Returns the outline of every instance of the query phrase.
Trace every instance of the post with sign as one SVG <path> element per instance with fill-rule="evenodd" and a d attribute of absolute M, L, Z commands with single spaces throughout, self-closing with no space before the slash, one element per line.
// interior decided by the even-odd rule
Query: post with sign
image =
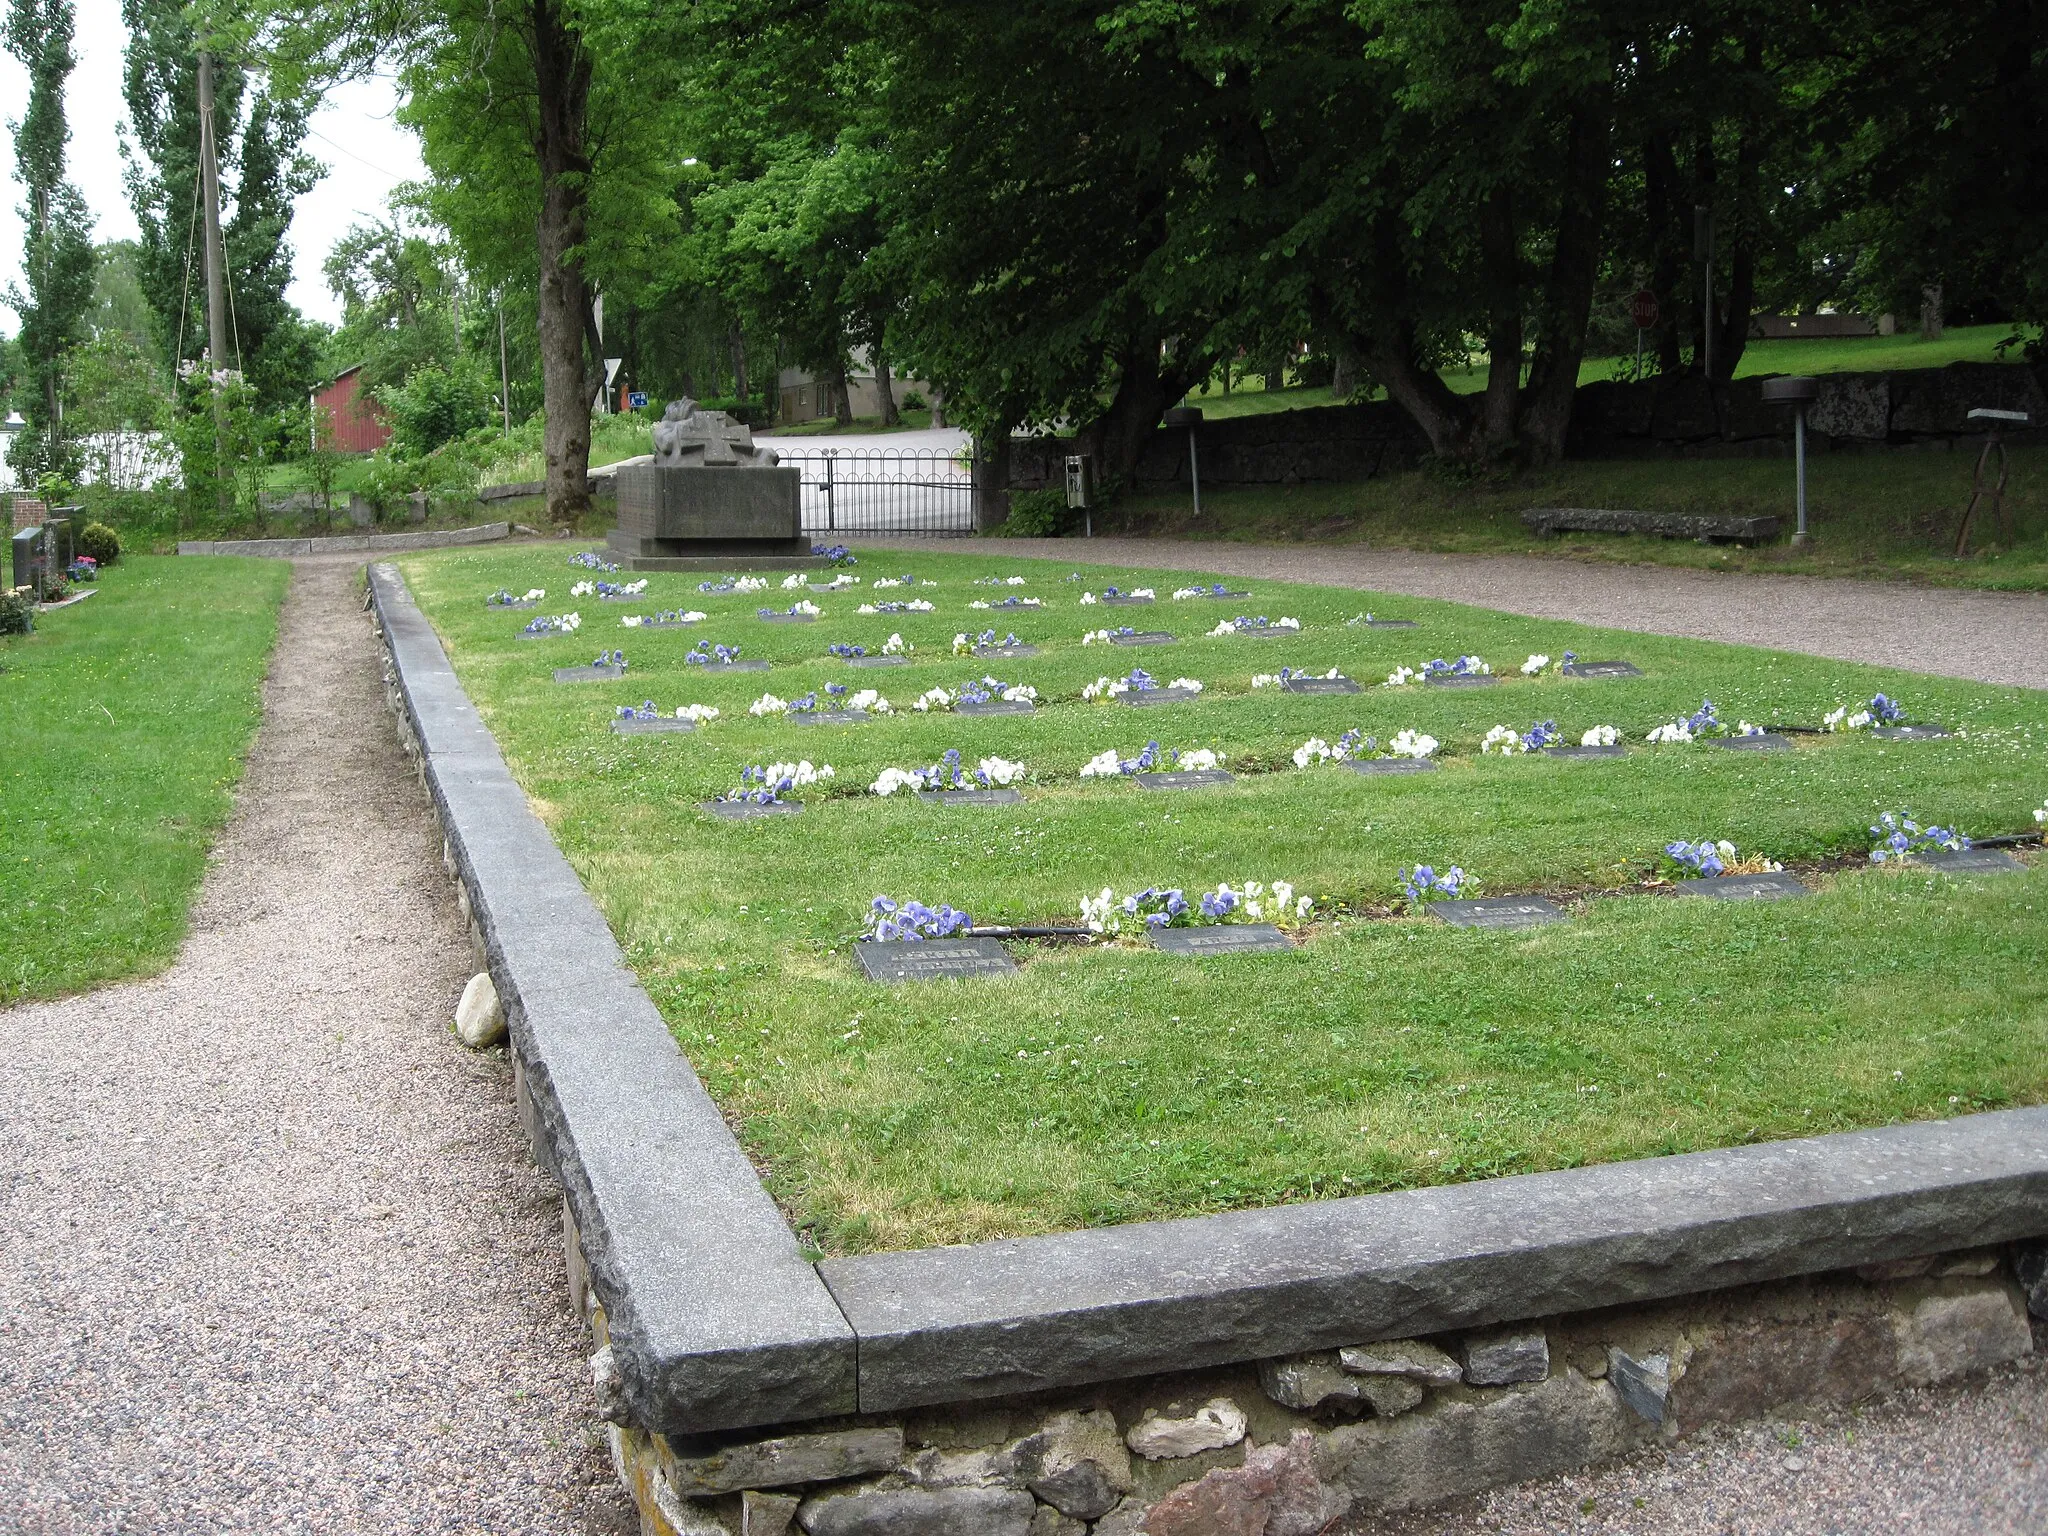
<path fill-rule="evenodd" d="M 1184 427 L 1188 434 L 1188 443 L 1193 515 L 1199 517 L 1201 512 L 1197 450 L 1197 430 L 1203 419 L 1203 413 L 1199 408 L 1182 406 L 1165 411 L 1162 424 L 1167 427 Z"/>
<path fill-rule="evenodd" d="M 1807 520 L 1806 468 L 1806 416 L 1808 407 L 1819 397 L 1819 380 L 1808 376 L 1789 376 L 1765 380 L 1760 390 L 1764 403 L 1791 406 L 1795 412 L 1796 507 L 1797 525 L 1792 540 L 1794 545 L 1803 546 L 1810 542 Z"/>
<path fill-rule="evenodd" d="M 1070 455 L 1065 458 L 1066 506 L 1071 510 L 1081 510 L 1084 515 L 1084 536 L 1092 538 L 1091 460 L 1083 455 Z"/>
<path fill-rule="evenodd" d="M 1641 380 L 1643 373 L 1644 333 L 1656 326 L 1660 318 L 1660 307 L 1656 294 L 1646 289 L 1638 289 L 1628 300 L 1630 317 L 1638 333 L 1636 379 Z"/>

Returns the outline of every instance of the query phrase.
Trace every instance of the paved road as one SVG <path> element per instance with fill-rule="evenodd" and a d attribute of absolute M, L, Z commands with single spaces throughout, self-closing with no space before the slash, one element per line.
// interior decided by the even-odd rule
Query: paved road
<path fill-rule="evenodd" d="M 455 1042 L 446 1025 L 471 965 L 423 793 L 408 772 L 380 695 L 378 656 L 347 560 L 298 564 L 239 810 L 217 850 L 181 958 L 157 980 L 0 1012 L 0 1532 L 48 1533 L 394 1532 L 619 1533 L 635 1530 L 605 1454 L 580 1364 L 587 1348 L 567 1307 L 554 1195 L 523 1153 L 503 1056 L 473 1056 Z"/>
<path fill-rule="evenodd" d="M 2048 688 L 2048 597 L 1784 576 L 1757 576 L 1528 557 L 1443 555 L 1349 547 L 1102 538 L 1082 540 L 1006 540 L 980 548 L 1006 555 L 1213 572 L 1220 575 L 1292 580 L 1449 599 L 1535 616 L 1572 620 L 1629 630 L 1758 645 L 1996 683 Z M 974 547 L 959 540 L 882 539 L 866 542 L 958 554 Z"/>

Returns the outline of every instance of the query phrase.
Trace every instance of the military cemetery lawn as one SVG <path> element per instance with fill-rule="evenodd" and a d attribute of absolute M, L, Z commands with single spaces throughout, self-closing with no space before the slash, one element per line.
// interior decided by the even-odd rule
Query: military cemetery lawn
<path fill-rule="evenodd" d="M 233 791 L 260 718 L 260 688 L 276 636 L 278 611 L 292 572 L 285 561 L 128 556 L 101 573 L 89 601 L 40 615 L 33 635 L 0 640 L 0 1005 L 158 971 L 175 956 L 212 842 L 231 809 Z"/>
<path fill-rule="evenodd" d="M 887 1249 L 1297 1201 L 1838 1130 L 2041 1101 L 2048 1077 L 2048 885 L 2038 849 L 2018 849 L 2019 872 L 1960 877 L 1919 863 L 1870 864 L 1870 826 L 1890 810 L 1980 837 L 2033 831 L 2048 790 L 2048 696 L 1759 650 L 1619 633 L 1418 599 L 1240 579 L 1241 597 L 1172 597 L 1212 577 L 1019 560 L 990 544 L 943 556 L 857 551 L 859 584 L 737 592 L 701 592 L 702 575 L 656 574 L 623 602 L 569 593 L 572 581 L 639 579 L 571 566 L 561 546 L 423 553 L 400 562 L 522 785 L 612 925 L 631 964 L 794 1222 L 825 1252 Z M 865 979 L 854 950 L 875 897 L 954 905 L 982 926 L 1078 926 L 1083 898 L 1169 887 L 1200 893 L 1282 881 L 1314 904 L 1283 950 L 1186 957 L 1123 938 L 1002 940 L 1017 974 L 885 985 Z M 1644 739 L 1712 700 L 1725 722 L 1812 728 L 1882 692 L 1940 737 L 1883 740 L 1870 729 L 1787 736 L 1784 751 Z M 1564 920 L 1522 929 L 1463 928 L 1404 908 L 1403 870 L 1462 867 L 1483 897 L 1547 896 Z M 1766 902 L 1676 896 L 1667 843 L 1725 838 L 1741 860 L 1777 860 L 1813 894 Z M 869 790 L 885 771 L 938 765 L 946 752 L 1025 765 L 1017 804 L 940 804 Z M 1234 782 L 1164 790 L 1079 770 L 1108 751 L 1129 762 L 1154 740 L 1165 752 L 1215 751 Z M 728 820 L 703 808 L 755 766 L 806 761 L 834 775 L 789 792 L 803 810 Z M 1435 770 L 1383 775 L 1294 755 L 1358 730 L 1382 753 L 1403 729 L 1439 739 Z M 919 696 L 987 677 L 1037 690 L 1035 712 L 973 716 L 912 708 Z M 1521 736 L 1543 721 L 1567 744 L 1612 725 L 1623 754 L 1576 758 L 1480 750 L 1496 726 Z M 839 703 L 875 688 L 892 709 L 843 726 L 748 712 L 761 697 Z M 1192 700 L 1139 707 L 1083 691 L 1134 669 L 1204 685 Z M 620 735 L 618 709 L 717 708 L 696 731 Z M 1493 683 L 1385 685 L 1397 668 L 1484 657 Z M 1285 667 L 1347 675 L 1359 693 L 1298 693 L 1252 683 Z M 954 639 L 990 630 L 1039 648 L 1030 657 L 955 657 Z M 552 675 L 617 649 L 627 657 L 622 679 L 558 684 Z M 916 647 L 907 665 L 855 668 L 828 647 L 882 651 L 893 635 Z M 1298 634 L 1208 636 L 1237 615 L 1299 619 Z M 700 641 L 773 666 L 713 672 L 683 659 Z M 1641 677 L 1572 678 L 1556 671 L 1565 654 L 1640 668 Z M 1156 647 L 1083 642 L 1083 633 L 1126 626 L 1177 637 Z M 1151 605 L 1082 604 L 1110 587 L 1154 589 Z M 568 636 L 518 638 L 534 619 L 577 613 Z M 546 589 L 533 609 L 487 609 L 487 594 Z M 674 629 L 623 625 L 663 611 L 706 615 Z M 811 623 L 757 618 L 803 600 L 821 610 Z M 860 605 L 915 601 L 931 609 L 858 615 Z"/>

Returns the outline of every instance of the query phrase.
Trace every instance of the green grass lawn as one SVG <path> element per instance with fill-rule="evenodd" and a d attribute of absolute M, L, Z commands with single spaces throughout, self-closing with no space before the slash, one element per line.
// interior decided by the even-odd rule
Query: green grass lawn
<path fill-rule="evenodd" d="M 559 547 L 407 556 L 405 570 L 524 787 L 613 926 L 634 967 L 793 1219 L 828 1252 L 971 1240 L 1664 1153 L 2040 1100 L 2048 1065 L 2048 871 L 1971 882 L 1867 867 L 1865 827 L 1884 809 L 1908 809 L 1979 835 L 2027 829 L 2048 792 L 2048 697 L 1772 652 L 1612 633 L 1436 602 L 1256 581 L 1244 602 L 1170 601 L 1181 574 L 1026 563 L 991 547 L 952 556 L 869 554 L 814 625 L 767 625 L 753 611 L 798 595 L 706 596 L 684 575 L 652 575 L 646 603 L 575 601 Z M 1130 944 L 1016 946 L 1020 978 L 887 989 L 863 981 L 849 950 L 875 894 L 955 904 L 985 923 L 1071 922 L 1094 891 L 1287 879 L 1319 904 L 1294 953 L 1186 961 Z M 1788 755 L 1641 745 L 1648 728 L 1713 698 L 1731 719 L 1808 724 L 1881 688 L 1956 738 L 1898 745 L 1860 737 L 1802 738 Z M 1652 879 L 1666 841 L 1709 836 L 1811 872 L 1813 900 L 1746 906 L 1671 899 Z M 1571 923 L 1522 933 L 1476 933 L 1397 914 L 1399 869 L 1416 862 L 1463 865 L 1490 895 L 1548 891 L 1573 907 Z M 947 748 L 1023 761 L 1032 773 L 1021 806 L 970 809 L 865 793 L 882 768 L 931 765 Z M 1254 672 L 1336 666 L 1373 685 L 1395 666 L 1476 651 L 1505 677 L 1485 691 L 1371 687 L 1357 696 L 1311 697 L 1249 687 Z M 1424 729 L 1445 743 L 1441 771 L 1404 779 L 1292 765 L 1296 745 L 1351 729 Z M 753 764 L 802 758 L 836 769 L 800 816 L 726 823 L 697 809 Z M 1238 784 L 1174 794 L 1076 776 L 1104 748 L 1132 755 L 1147 743 L 1223 751 Z M 1616 762 L 1480 755 L 1487 728 L 1554 718 L 1569 736 L 1612 723 L 1636 744 Z M 787 699 L 832 681 L 882 689 L 900 712 L 862 726 L 808 727 L 746 713 L 764 690 Z M 916 715 L 911 700 L 987 672 L 1040 690 L 1034 717 Z M 1078 701 L 1084 684 L 1135 665 L 1207 684 L 1199 702 L 1152 709 Z M 498 587 L 550 589 L 542 611 L 582 613 L 575 637 L 526 642 L 482 600 Z M 615 707 L 648 699 L 724 711 L 697 735 L 626 739 L 608 732 Z M 1519 676 L 1526 655 L 1631 659 L 1647 677 L 1611 683 Z M 857 617 L 870 581 L 905 567 L 939 585 L 872 594 L 932 600 L 933 614 Z M 998 663 L 951 659 L 953 635 L 991 623 L 1043 652 Z M 854 671 L 825 657 L 835 641 L 877 647 L 893 632 L 916 643 L 914 666 Z M 707 677 L 681 659 L 699 637 L 773 661 L 773 671 Z M 1219 617 L 1241 611 L 1301 619 L 1294 639 L 1204 638 Z M 1043 610 L 991 615 L 966 606 L 1000 594 L 972 577 L 1024 573 Z M 617 683 L 554 685 L 550 672 L 619 645 L 632 665 Z M 1083 631 L 1123 623 L 1175 632 L 1181 643 L 1153 650 L 1081 645 Z M 692 631 L 634 632 L 620 615 L 685 605 L 711 615 Z M 1107 581 L 1159 590 L 1151 609 L 1078 605 Z M 1421 621 L 1411 632 L 1345 625 L 1365 608 Z"/>
<path fill-rule="evenodd" d="M 1809 459 L 1809 520 L 1815 542 L 1801 549 L 1785 541 L 1753 548 L 1702 545 L 1688 540 L 1602 535 L 1536 539 L 1519 520 L 1523 510 L 1554 505 L 1723 514 L 1772 514 L 1793 521 L 1793 466 L 1785 459 L 1633 460 L 1574 461 L 1542 470 L 1460 480 L 1421 470 L 1355 483 L 1204 489 L 1202 518 L 1194 518 L 1186 494 L 1132 496 L 1096 519 L 1097 530 L 1264 542 L 1302 540 L 1463 553 L 1513 553 L 1742 571 L 1906 579 L 1934 584 L 2017 590 L 2048 590 L 2048 498 L 2042 491 L 2048 450 L 2013 447 L 2007 501 L 2018 536 L 2009 547 L 1996 546 L 1981 508 L 1970 557 L 1950 559 L 1955 526 L 1968 499 L 1976 454 L 1939 451 L 1823 454 Z"/>
<path fill-rule="evenodd" d="M 104 572 L 90 601 L 40 616 L 33 636 L 0 639 L 0 1005 L 158 971 L 174 957 L 213 839 L 231 809 L 231 795 L 260 717 L 260 693 L 291 568 L 281 561 L 128 556 Z"/>

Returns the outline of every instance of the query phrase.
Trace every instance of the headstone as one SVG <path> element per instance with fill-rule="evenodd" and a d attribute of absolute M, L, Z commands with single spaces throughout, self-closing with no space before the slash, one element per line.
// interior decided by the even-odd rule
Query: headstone
<path fill-rule="evenodd" d="M 884 942 L 861 941 L 853 947 L 868 980 L 890 984 L 948 979 L 966 979 L 1017 974 L 1017 966 L 996 938 L 950 938 L 941 940 Z"/>
<path fill-rule="evenodd" d="M 1366 623 L 1367 627 L 1379 629 L 1403 629 L 1419 627 L 1417 621 L 1400 620 L 1368 619 Z"/>
<path fill-rule="evenodd" d="M 1973 848 L 1964 850 L 1928 852 L 1914 856 L 1913 863 L 1953 875 L 1974 875 L 2018 872 L 2025 868 L 2004 849 Z"/>
<path fill-rule="evenodd" d="M 767 660 L 755 658 L 747 658 L 722 662 L 714 661 L 701 664 L 706 672 L 742 671 L 756 671 L 769 670 L 772 666 Z"/>
<path fill-rule="evenodd" d="M 1108 606 L 1135 606 L 1152 604 L 1155 600 L 1151 597 L 1121 596 L 1105 596 L 1098 599 L 1099 603 Z M 999 604 L 995 606 L 1005 606 Z"/>
<path fill-rule="evenodd" d="M 1035 704 L 1029 700 L 1011 700 L 998 698 L 980 702 L 966 701 L 957 702 L 954 707 L 954 713 L 965 715 L 1004 715 L 1031 714 L 1035 712 Z"/>
<path fill-rule="evenodd" d="M 1626 755 L 1626 748 L 1618 744 L 1610 745 L 1585 745 L 1581 744 L 1544 748 L 1545 755 L 1557 758 L 1580 759 L 1617 758 Z"/>
<path fill-rule="evenodd" d="M 761 621 L 775 623 L 810 623 L 815 621 L 816 615 L 775 611 L 758 611 L 757 616 Z"/>
<path fill-rule="evenodd" d="M 1042 607 L 1042 602 L 1030 601 L 1013 595 L 994 602 L 987 605 L 988 610 L 1013 610 Z"/>
<path fill-rule="evenodd" d="M 1428 910 L 1431 915 L 1453 926 L 1494 929 L 1521 929 L 1565 920 L 1566 914 L 1549 899 L 1534 896 L 1435 901 L 1429 904 Z"/>
<path fill-rule="evenodd" d="M 1008 658 L 1017 659 L 1034 657 L 1039 654 L 1038 647 L 1026 644 L 1022 644 L 1015 646 L 1000 646 L 978 645 L 973 648 L 973 654 L 979 658 Z"/>
<path fill-rule="evenodd" d="M 1811 889 L 1791 875 L 1782 873 L 1725 876 L 1679 881 L 1673 887 L 1675 894 L 1735 901 L 1773 900 L 1811 895 Z"/>
<path fill-rule="evenodd" d="M 630 627 L 645 629 L 668 629 L 695 628 L 698 621 L 686 621 L 675 619 L 644 618 L 639 625 Z"/>
<path fill-rule="evenodd" d="M 750 429 L 721 412 L 699 410 L 693 400 L 673 401 L 652 429 L 652 461 L 617 470 L 618 523 L 607 544 L 619 562 L 633 569 L 688 569 L 691 556 L 809 557 L 810 544 L 800 531 L 800 469 L 779 467 L 774 451 L 754 445 Z"/>
<path fill-rule="evenodd" d="M 739 820 L 781 815 L 801 814 L 804 808 L 801 802 L 778 801 L 764 804 L 748 801 L 714 801 L 701 802 L 701 808 L 724 819 Z"/>
<path fill-rule="evenodd" d="M 1709 738 L 1713 745 L 1729 750 L 1759 752 L 1791 750 L 1793 746 L 1787 737 L 1776 733 L 1767 732 L 1760 734 Z"/>
<path fill-rule="evenodd" d="M 1252 595 L 1247 591 L 1238 591 L 1234 590 L 1218 591 L 1203 590 L 1200 594 L 1202 597 L 1216 599 L 1245 599 Z"/>
<path fill-rule="evenodd" d="M 538 606 L 538 600 L 527 600 L 521 599 L 508 602 L 498 603 L 487 602 L 486 607 L 493 611 L 531 610 Z"/>
<path fill-rule="evenodd" d="M 35 586 L 39 597 L 47 584 L 47 565 L 41 524 L 13 533 L 11 542 L 12 586 Z"/>
<path fill-rule="evenodd" d="M 910 664 L 910 658 L 898 655 L 878 655 L 845 659 L 848 666 L 859 668 L 879 668 L 900 666 Z"/>
<path fill-rule="evenodd" d="M 1898 726 L 1874 727 L 1869 734 L 1879 739 L 1909 741 L 1950 738 L 1951 732 L 1934 727 L 1906 725 Z"/>
<path fill-rule="evenodd" d="M 657 717 L 652 719 L 637 717 L 617 717 L 612 722 L 613 733 L 627 736 L 638 735 L 683 733 L 695 731 L 695 722 L 674 717 Z"/>
<path fill-rule="evenodd" d="M 1616 660 L 1595 662 L 1577 661 L 1567 664 L 1561 669 L 1564 676 L 1589 679 L 1643 677 L 1643 672 L 1632 663 Z"/>
<path fill-rule="evenodd" d="M 1224 770 L 1176 770 L 1138 773 L 1131 776 L 1141 787 L 1148 790 L 1180 790 L 1235 783 L 1235 776 Z"/>
<path fill-rule="evenodd" d="M 1361 685 L 1349 677 L 1294 677 L 1283 680 L 1281 687 L 1283 691 L 1298 694 L 1355 694 L 1361 692 Z"/>
<path fill-rule="evenodd" d="M 1136 707 L 1146 707 L 1195 701 L 1202 697 L 1201 693 L 1185 689 L 1168 687 L 1142 690 L 1134 688 L 1117 696 L 1122 703 Z"/>
<path fill-rule="evenodd" d="M 1149 937 L 1153 947 L 1167 953 L 1188 956 L 1291 950 L 1295 945 L 1272 924 L 1249 923 L 1245 924 L 1224 924 L 1187 928 L 1159 928 L 1151 930 Z"/>
<path fill-rule="evenodd" d="M 1168 632 L 1146 632 L 1140 631 L 1127 635 L 1111 635 L 1111 643 L 1123 646 L 1142 646 L 1175 643 L 1176 637 Z"/>
<path fill-rule="evenodd" d="M 832 710 L 816 709 L 801 711 L 791 710 L 786 717 L 794 723 L 816 725 L 863 724 L 870 718 L 866 710 Z"/>
<path fill-rule="evenodd" d="M 1274 625 L 1239 628 L 1236 633 L 1241 636 L 1257 638 L 1300 637 L 1305 631 L 1298 627 Z"/>
<path fill-rule="evenodd" d="M 1424 682 L 1429 686 L 1448 688 L 1475 688 L 1495 685 L 1499 680 L 1492 674 L 1443 674 L 1427 674 Z"/>
<path fill-rule="evenodd" d="M 1013 788 L 994 788 L 989 789 L 930 791 L 920 791 L 917 796 L 923 803 L 951 806 L 989 806 L 1017 804 L 1023 802 L 1021 794 Z"/>
<path fill-rule="evenodd" d="M 626 667 L 586 665 L 574 667 L 554 669 L 553 680 L 559 684 L 565 684 L 617 679 L 626 676 Z"/>
<path fill-rule="evenodd" d="M 1432 758 L 1388 757 L 1365 759 L 1345 759 L 1343 766 L 1356 773 L 1371 776 L 1416 774 L 1436 771 L 1440 765 Z"/>

